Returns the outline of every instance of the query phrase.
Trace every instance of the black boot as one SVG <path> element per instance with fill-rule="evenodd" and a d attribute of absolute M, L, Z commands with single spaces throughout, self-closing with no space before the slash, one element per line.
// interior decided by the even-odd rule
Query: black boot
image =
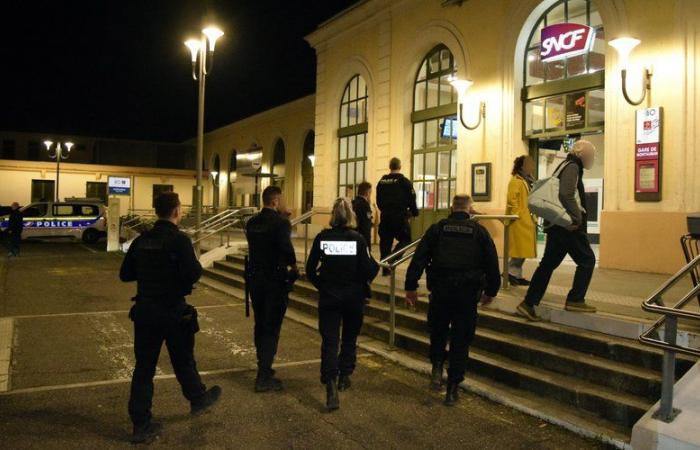
<path fill-rule="evenodd" d="M 344 391 L 350 388 L 351 386 L 351 380 L 349 375 L 340 375 L 337 386 L 338 387 L 338 391 Z"/>
<path fill-rule="evenodd" d="M 280 391 L 284 389 L 282 381 L 275 377 L 274 378 L 275 371 L 273 370 L 263 372 L 259 371 L 258 372 L 255 382 L 255 392 L 259 393 L 263 392 L 274 391 Z"/>
<path fill-rule="evenodd" d="M 199 415 L 203 413 L 217 402 L 222 392 L 221 388 L 217 384 L 206 391 L 201 399 L 191 402 L 191 415 Z"/>
<path fill-rule="evenodd" d="M 440 390 L 443 383 L 443 362 L 438 364 L 433 364 L 432 369 L 431 377 L 430 386 L 433 390 Z"/>
<path fill-rule="evenodd" d="M 327 396 L 326 407 L 329 412 L 339 409 L 339 403 L 338 388 L 335 380 L 332 380 L 326 383 L 326 390 Z"/>
<path fill-rule="evenodd" d="M 453 406 L 457 403 L 459 395 L 459 383 L 452 382 L 448 382 L 445 400 L 444 404 L 447 406 Z"/>
<path fill-rule="evenodd" d="M 140 443 L 148 444 L 152 442 L 158 438 L 162 430 L 162 426 L 160 423 L 148 422 L 147 424 L 138 426 L 136 425 L 133 426 L 133 432 L 131 440 L 132 444 L 142 444 Z"/>

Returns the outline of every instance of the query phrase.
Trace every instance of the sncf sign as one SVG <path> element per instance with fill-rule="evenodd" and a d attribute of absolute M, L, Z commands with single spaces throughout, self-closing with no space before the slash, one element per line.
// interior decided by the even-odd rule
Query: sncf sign
<path fill-rule="evenodd" d="M 594 41 L 595 33 L 594 29 L 585 25 L 573 23 L 560 23 L 545 27 L 541 30 L 540 59 L 544 62 L 557 60 L 587 53 L 591 50 Z"/>

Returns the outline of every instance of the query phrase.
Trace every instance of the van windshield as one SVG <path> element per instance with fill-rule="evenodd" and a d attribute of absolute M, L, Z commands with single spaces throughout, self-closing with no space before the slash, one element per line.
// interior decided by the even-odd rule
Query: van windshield
<path fill-rule="evenodd" d="M 47 211 L 48 205 L 47 203 L 35 203 L 26 206 L 20 210 L 24 218 L 44 217 Z"/>

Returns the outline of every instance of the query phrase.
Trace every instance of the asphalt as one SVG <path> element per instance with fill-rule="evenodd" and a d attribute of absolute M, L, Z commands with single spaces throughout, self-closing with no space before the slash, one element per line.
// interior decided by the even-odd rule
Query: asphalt
<path fill-rule="evenodd" d="M 361 353 L 351 390 L 341 394 L 341 410 L 329 414 L 323 410 L 324 391 L 319 382 L 319 339 L 316 330 L 287 319 L 283 328 L 278 358 L 278 373 L 287 388 L 281 393 L 254 394 L 253 389 L 255 357 L 252 341 L 252 319 L 245 317 L 242 302 L 204 286 L 198 286 L 190 301 L 199 308 L 201 332 L 197 336 L 197 364 L 207 385 L 219 384 L 224 390 L 220 404 L 203 416 L 191 419 L 187 403 L 182 397 L 164 349 L 159 362 L 153 415 L 164 423 L 165 433 L 153 446 L 170 448 L 323 449 L 387 448 L 416 449 L 442 448 L 493 449 L 593 449 L 603 445 L 472 394 L 463 393 L 458 407 L 448 409 L 441 404 L 442 395 L 428 390 L 425 377 L 374 355 Z M 132 329 L 127 314 L 135 287 L 118 282 L 118 269 L 122 256 L 104 252 L 104 244 L 90 246 L 74 243 L 26 243 L 21 258 L 0 259 L 0 318 L 11 319 L 13 328 L 9 391 L 0 393 L 0 447 L 10 449 L 64 449 L 127 448 L 130 428 L 126 411 L 130 375 L 133 368 Z"/>

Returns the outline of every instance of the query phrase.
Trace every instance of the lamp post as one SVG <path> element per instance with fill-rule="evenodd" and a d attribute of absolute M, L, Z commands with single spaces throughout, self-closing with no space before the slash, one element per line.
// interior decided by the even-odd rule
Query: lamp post
<path fill-rule="evenodd" d="M 45 140 L 44 144 L 46 147 L 49 157 L 56 160 L 56 178 L 55 201 L 58 202 L 59 200 L 59 185 L 60 167 L 60 163 L 62 159 L 64 160 L 68 159 L 70 151 L 74 144 L 71 142 L 66 142 L 62 144 L 61 142 L 56 142 L 52 153 L 53 142 L 49 140 Z"/>
<path fill-rule="evenodd" d="M 203 184 L 202 186 L 203 148 L 204 120 L 205 84 L 207 75 L 211 72 L 213 65 L 213 56 L 216 42 L 224 33 L 219 28 L 212 26 L 208 26 L 202 30 L 201 35 L 199 39 L 188 39 L 185 44 L 191 52 L 192 74 L 193 79 L 198 82 L 198 107 L 196 153 L 196 165 L 195 214 L 196 225 L 195 246 L 195 250 L 199 253 L 200 245 L 198 241 L 202 218 Z"/>

